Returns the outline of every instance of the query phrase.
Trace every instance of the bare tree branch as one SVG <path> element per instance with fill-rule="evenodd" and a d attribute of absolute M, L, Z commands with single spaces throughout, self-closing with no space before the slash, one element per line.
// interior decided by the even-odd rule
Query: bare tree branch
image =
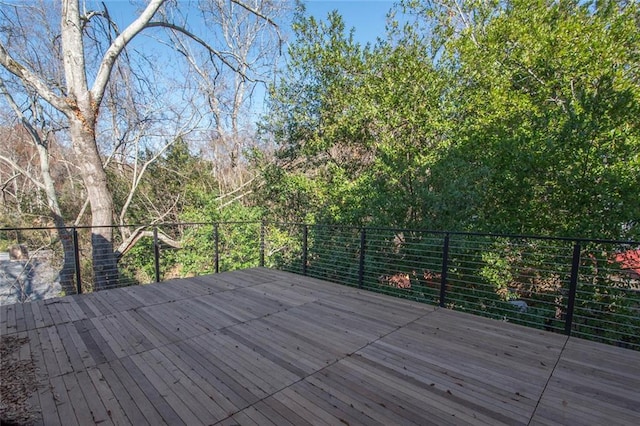
<path fill-rule="evenodd" d="M 70 105 L 65 102 L 64 98 L 58 96 L 48 88 L 46 83 L 39 77 L 24 66 L 13 59 L 9 54 L 2 43 L 0 43 L 0 65 L 19 78 L 25 86 L 30 86 L 44 99 L 56 108 L 62 112 L 69 113 L 71 109 Z"/>
<path fill-rule="evenodd" d="M 213 48 L 204 40 L 180 26 L 166 22 L 150 22 L 146 25 L 149 27 L 164 27 L 182 33 L 196 42 L 206 49 L 211 54 L 219 58 L 224 64 L 247 80 L 253 82 L 258 81 L 248 77 L 240 68 L 232 65 L 225 56 L 231 56 L 244 67 L 248 67 L 247 63 L 243 63 L 241 58 L 231 52 L 227 52 L 223 53 Z M 179 52 L 181 53 L 187 55 L 183 52 Z"/>
<path fill-rule="evenodd" d="M 139 227 L 124 241 L 120 244 L 116 250 L 116 254 L 118 258 L 118 260 L 134 247 L 137 242 L 142 238 L 147 237 L 153 237 L 154 235 L 152 231 L 143 230 L 146 228 L 144 227 Z M 181 248 L 182 246 L 180 242 L 173 239 L 162 232 L 158 230 L 158 239 L 168 245 L 174 248 Z"/>
<path fill-rule="evenodd" d="M 241 7 L 255 15 L 263 19 L 274 27 L 278 36 L 280 51 L 281 52 L 282 43 L 283 39 L 281 35 L 279 30 L 279 26 L 270 18 L 259 11 L 238 0 L 229 0 L 233 3 Z"/>
<path fill-rule="evenodd" d="M 122 32 L 118 36 L 112 43 L 104 55 L 91 91 L 92 96 L 96 105 L 99 106 L 103 97 L 114 63 L 129 42 L 141 31 L 146 27 L 165 0 L 151 0 L 144 10 L 133 23 L 132 23 Z"/>
<path fill-rule="evenodd" d="M 0 159 L 9 165 L 15 170 L 31 181 L 35 185 L 41 190 L 45 190 L 44 184 L 37 179 L 37 177 L 32 174 L 27 170 L 22 167 L 16 162 L 12 159 L 0 154 Z"/>

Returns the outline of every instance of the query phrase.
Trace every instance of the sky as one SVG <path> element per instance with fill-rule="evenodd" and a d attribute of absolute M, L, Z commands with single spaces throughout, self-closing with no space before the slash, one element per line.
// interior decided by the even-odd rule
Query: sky
<path fill-rule="evenodd" d="M 393 5 L 395 1 L 385 0 L 306 0 L 306 7 L 307 13 L 317 18 L 326 18 L 327 14 L 333 10 L 337 10 L 343 17 L 346 29 L 355 28 L 355 39 L 364 44 L 369 43 L 375 43 L 377 37 L 384 37 L 385 33 L 385 28 L 386 16 Z"/>
<path fill-rule="evenodd" d="M 368 42 L 375 43 L 377 37 L 383 37 L 385 33 L 385 27 L 386 15 L 395 2 L 391 0 L 305 0 L 307 13 L 319 19 L 325 19 L 329 12 L 336 10 L 342 15 L 347 29 L 355 28 L 356 40 L 364 44 Z M 120 22 L 124 24 L 130 23 L 135 16 L 135 9 L 131 5 L 129 0 L 106 0 L 110 13 Z"/>
<path fill-rule="evenodd" d="M 337 10 L 343 18 L 347 31 L 354 27 L 354 39 L 364 45 L 368 43 L 375 44 L 378 37 L 385 37 L 386 16 L 396 1 L 390 0 L 305 0 L 307 15 L 312 16 L 320 20 L 325 20 L 330 11 Z M 132 22 L 140 11 L 132 5 L 132 0 L 104 0 L 111 15 L 122 29 Z M 259 113 L 263 113 L 264 104 L 257 101 L 253 108 Z M 166 48 L 155 42 L 149 43 L 149 49 L 162 49 Z M 265 87 L 258 86 L 256 99 L 261 98 Z M 285 38 L 292 40 L 290 28 L 284 28 Z M 145 37 L 135 40 L 144 46 L 150 41 Z M 99 0 L 89 0 L 87 3 L 94 7 Z M 141 5 L 140 0 L 133 0 L 136 4 Z M 142 0 L 143 5 L 146 0 Z"/>

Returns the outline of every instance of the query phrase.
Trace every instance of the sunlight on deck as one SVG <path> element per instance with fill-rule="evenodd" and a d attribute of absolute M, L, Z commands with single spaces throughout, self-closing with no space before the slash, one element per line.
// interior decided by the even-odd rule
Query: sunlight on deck
<path fill-rule="evenodd" d="M 2 359 L 3 379 L 14 365 L 35 366 L 35 392 L 7 389 L 12 401 L 23 398 L 30 406 L 15 404 L 23 419 L 45 424 L 187 424 L 295 425 L 310 424 L 420 424 L 640 424 L 640 353 L 408 301 L 283 272 L 258 268 L 1 307 L 0 331 L 8 353 Z M 3 407 L 3 420 L 12 418 Z"/>

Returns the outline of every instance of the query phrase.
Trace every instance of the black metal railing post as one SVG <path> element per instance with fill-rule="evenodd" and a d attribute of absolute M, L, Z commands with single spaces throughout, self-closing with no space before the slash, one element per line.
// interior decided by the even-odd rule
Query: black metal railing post
<path fill-rule="evenodd" d="M 265 264 L 265 221 L 263 220 L 260 224 L 260 251 L 259 266 L 264 268 Z"/>
<path fill-rule="evenodd" d="M 303 227 L 302 244 L 302 274 L 307 276 L 308 249 L 308 225 L 304 223 Z"/>
<path fill-rule="evenodd" d="M 442 261 L 441 279 L 439 301 L 439 307 L 445 307 L 446 297 L 447 274 L 448 272 L 448 259 L 449 251 L 450 235 L 448 232 L 445 236 L 443 244 Z"/>
<path fill-rule="evenodd" d="M 153 240 L 154 258 L 155 280 L 156 283 L 160 282 L 160 266 L 159 262 L 160 254 L 160 250 L 158 236 L 158 231 L 157 227 L 153 227 Z"/>
<path fill-rule="evenodd" d="M 365 261 L 366 239 L 366 228 L 362 227 L 360 231 L 360 242 L 359 259 L 358 282 L 358 287 L 361 288 L 363 287 L 364 279 Z"/>
<path fill-rule="evenodd" d="M 219 223 L 215 223 L 214 226 L 214 269 L 215 273 L 219 273 Z"/>
<path fill-rule="evenodd" d="M 565 335 L 571 335 L 572 323 L 573 323 L 574 309 L 577 290 L 578 277 L 580 264 L 581 247 L 579 242 L 575 242 L 573 250 L 572 266 L 569 286 L 569 290 L 566 315 L 565 320 Z"/>
<path fill-rule="evenodd" d="M 77 294 L 82 294 L 81 266 L 79 254 L 79 244 L 78 239 L 77 228 L 73 226 L 72 230 L 72 234 L 74 253 L 74 260 L 75 268 L 76 282 Z"/>

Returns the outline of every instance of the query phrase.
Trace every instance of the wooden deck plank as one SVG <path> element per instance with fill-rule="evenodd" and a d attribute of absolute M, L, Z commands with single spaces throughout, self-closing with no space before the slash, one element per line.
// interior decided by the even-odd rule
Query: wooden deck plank
<path fill-rule="evenodd" d="M 133 355 L 130 352 L 129 336 L 123 336 L 122 333 L 124 331 L 111 321 L 111 319 L 115 315 L 112 314 L 94 319 L 91 320 L 96 330 L 104 340 L 114 354 L 115 357 L 120 358 L 124 357 L 128 355 Z"/>
<path fill-rule="evenodd" d="M 62 376 L 66 392 L 69 396 L 69 400 L 78 423 L 81 425 L 95 424 L 97 420 L 108 421 L 107 416 L 101 416 L 100 413 L 94 413 L 89 407 L 88 402 L 93 396 L 89 389 L 85 389 L 90 392 L 84 393 L 80 386 L 76 374 L 70 373 Z"/>
<path fill-rule="evenodd" d="M 534 422 L 544 423 L 556 419 L 557 424 L 574 424 L 578 422 L 608 424 L 614 418 L 618 424 L 637 424 L 640 417 L 640 353 L 610 346 L 598 345 L 578 339 L 570 339 L 542 397 L 533 418 Z"/>
<path fill-rule="evenodd" d="M 194 359 L 184 355 L 178 348 L 173 345 L 169 345 L 158 349 L 164 357 L 168 359 L 179 372 L 178 374 L 183 375 L 187 378 L 186 380 L 201 389 L 208 398 L 207 406 L 216 413 L 216 417 L 225 418 L 229 416 L 238 410 L 238 406 L 233 403 L 226 392 L 228 390 L 221 381 L 205 369 L 201 364 L 197 363 Z"/>
<path fill-rule="evenodd" d="M 289 421 L 295 425 L 310 425 L 312 424 L 303 417 L 302 413 L 296 412 L 293 408 L 286 405 L 281 402 L 273 395 L 263 400 L 264 404 L 268 406 L 268 409 L 276 413 L 276 416 L 284 417 Z"/>
<path fill-rule="evenodd" d="M 367 381 L 364 387 L 358 378 L 342 371 L 339 363 L 306 379 L 317 385 L 321 384 L 331 390 L 333 396 L 340 399 L 362 415 L 369 417 L 383 424 L 428 424 L 428 421 L 421 416 L 422 409 L 418 407 L 413 407 L 407 399 L 398 400 L 398 394 L 393 395 L 389 394 L 388 389 L 381 386 L 377 386 L 371 381 Z"/>
<path fill-rule="evenodd" d="M 103 306 L 97 301 L 94 293 L 90 293 L 86 295 L 79 295 L 82 304 L 81 306 L 87 318 L 89 319 L 105 315 L 103 311 Z"/>
<path fill-rule="evenodd" d="M 420 393 L 435 392 L 442 394 L 454 391 L 456 395 L 477 406 L 486 407 L 507 416 L 523 416 L 532 412 L 539 397 L 539 393 L 532 393 L 527 395 L 524 391 L 510 391 L 500 384 L 489 380 L 479 380 L 462 373 L 455 368 L 448 369 L 436 364 L 430 365 L 421 365 L 414 359 L 409 358 L 395 357 L 392 351 L 376 350 L 371 346 L 343 362 L 348 362 L 350 367 L 357 370 L 362 367 L 350 363 L 355 360 L 380 375 L 390 382 L 396 381 L 406 392 L 413 390 L 411 396 L 420 398 Z M 413 386 L 406 386 L 409 381 Z"/>
<path fill-rule="evenodd" d="M 155 287 L 152 285 L 140 285 L 138 286 L 133 286 L 122 288 L 123 293 L 127 294 L 131 298 L 136 299 L 139 304 L 144 307 L 158 304 L 162 303 L 166 303 L 167 299 L 162 293 L 156 291 Z"/>
<path fill-rule="evenodd" d="M 73 372 L 73 367 L 70 362 L 70 360 L 64 345 L 58 333 L 57 325 L 45 328 L 48 332 L 49 336 L 49 341 L 53 350 L 58 366 L 59 370 L 59 374 L 65 374 Z"/>
<path fill-rule="evenodd" d="M 35 319 L 32 308 L 32 302 L 27 302 L 29 303 L 25 303 L 23 307 L 25 315 L 25 331 L 30 330 L 36 328 Z"/>
<path fill-rule="evenodd" d="M 172 339 L 166 336 L 162 329 L 158 328 L 154 320 L 147 315 L 142 309 L 138 309 L 129 311 L 121 313 L 122 321 L 127 321 L 149 340 L 150 343 L 155 347 L 159 347 L 171 343 Z"/>
<path fill-rule="evenodd" d="M 209 344 L 212 336 L 207 335 L 194 338 L 189 340 L 192 346 L 202 353 L 214 364 L 220 373 L 218 374 L 223 374 L 225 383 L 233 384 L 235 392 L 244 395 L 244 398 L 247 402 L 252 403 L 267 396 L 269 394 L 263 387 L 263 382 L 258 378 L 245 366 L 242 368 L 237 368 L 237 363 L 233 352 L 216 350 L 213 353 L 214 346 Z"/>
<path fill-rule="evenodd" d="M 117 313 L 120 311 L 120 306 L 118 301 L 114 300 L 109 296 L 110 292 L 108 291 L 99 291 L 92 293 L 94 297 L 92 301 L 99 309 L 101 313 L 100 317 L 101 316 L 105 316 Z"/>
<path fill-rule="evenodd" d="M 172 359 L 158 349 L 154 349 L 141 356 L 153 356 L 153 361 L 147 361 L 156 368 L 162 368 L 163 374 L 166 381 L 169 386 L 176 386 L 177 393 L 185 403 L 195 407 L 194 411 L 203 423 L 209 424 L 227 417 L 227 413 L 208 395 L 204 392 L 200 386 L 176 366 Z"/>
<path fill-rule="evenodd" d="M 72 396 L 68 392 L 62 375 L 49 378 L 55 402 L 57 412 L 64 425 L 81 425 L 75 415 L 71 401 Z M 43 413 L 43 418 L 46 424 L 49 413 Z"/>
<path fill-rule="evenodd" d="M 274 316 L 270 317 L 268 321 L 278 321 L 289 324 L 286 326 L 296 331 L 300 334 L 307 334 L 319 340 L 323 340 L 332 344 L 336 350 L 342 353 L 350 353 L 358 349 L 379 337 L 378 335 L 368 330 L 358 330 L 347 324 L 336 321 L 332 321 L 328 318 L 324 317 L 319 317 L 315 318 L 305 310 L 294 308 L 290 310 Z"/>
<path fill-rule="evenodd" d="M 54 321 L 48 308 L 47 303 L 48 303 L 47 300 L 46 300 L 36 302 L 39 306 L 40 311 L 42 318 L 42 323 L 39 327 L 48 327 L 54 325 Z"/>
<path fill-rule="evenodd" d="M 225 364 L 234 371 L 241 372 L 243 376 L 259 389 L 266 394 L 271 394 L 295 382 L 298 378 L 268 359 L 261 356 L 257 356 L 250 354 L 251 351 L 241 343 L 232 339 L 228 335 L 220 334 L 216 334 L 212 336 L 208 335 L 199 340 L 204 347 L 213 355 L 224 361 Z"/>
<path fill-rule="evenodd" d="M 153 349 L 154 347 L 149 340 L 127 321 L 123 320 L 121 315 L 115 315 L 113 316 L 105 317 L 106 325 L 112 335 L 118 342 L 119 346 L 121 346 L 127 355 L 133 355 L 145 351 Z"/>
<path fill-rule="evenodd" d="M 110 361 L 117 358 L 115 354 L 96 328 L 93 322 L 97 318 L 75 321 L 74 326 L 78 335 L 84 344 L 93 361 L 93 365 L 95 365 Z"/>
<path fill-rule="evenodd" d="M 342 409 L 339 418 L 351 417 L 353 420 L 348 423 L 363 424 L 367 425 L 371 424 L 381 425 L 394 424 L 388 416 L 380 416 L 378 413 L 371 410 L 368 403 L 364 402 L 356 396 L 345 393 L 342 384 L 338 383 L 334 383 L 326 379 L 322 380 L 318 374 L 305 378 L 305 381 L 326 392 L 334 401 L 339 399 Z"/>
<path fill-rule="evenodd" d="M 41 310 L 41 309 L 43 305 L 43 301 L 35 301 L 29 303 L 29 306 L 30 304 L 33 315 L 34 322 L 35 328 L 45 327 L 43 326 L 45 326 L 43 314 Z"/>
<path fill-rule="evenodd" d="M 55 326 L 61 345 L 66 354 L 69 366 L 71 371 L 80 371 L 84 369 L 85 365 L 76 343 L 71 335 L 72 330 L 75 331 L 75 329 L 71 323 L 65 323 Z"/>
<path fill-rule="evenodd" d="M 254 269 L 104 291 L 12 307 L 0 307 L 0 331 L 30 338 L 18 351 L 20 359 L 34 360 L 42 384 L 29 400 L 43 411 L 40 424 L 226 424 L 230 425 L 367 424 L 578 424 L 640 424 L 640 353 L 452 311 L 280 271 Z"/>
<path fill-rule="evenodd" d="M 41 417 L 43 425 L 46 421 L 46 425 L 66 425 L 66 422 L 61 421 L 61 415 L 63 415 L 63 410 L 59 410 L 57 405 L 58 397 L 54 395 L 54 390 L 48 379 L 38 387 L 38 398 Z"/>
<path fill-rule="evenodd" d="M 59 313 L 60 318 L 62 323 L 72 322 L 81 319 L 76 312 L 74 307 L 75 303 L 72 298 L 60 298 L 56 304 L 55 303 L 55 308 Z"/>
<path fill-rule="evenodd" d="M 450 372 L 452 378 L 463 384 L 479 383 L 480 388 L 484 382 L 490 390 L 494 387 L 509 392 L 513 395 L 533 395 L 540 393 L 551 371 L 552 364 L 547 371 L 542 370 L 531 374 L 521 373 L 517 374 L 507 368 L 496 367 L 499 363 L 489 362 L 482 359 L 466 358 L 447 352 L 447 347 L 440 345 L 427 351 L 419 352 L 415 346 L 407 348 L 396 344 L 389 344 L 384 340 L 366 348 L 361 352 L 363 355 L 378 354 L 385 357 L 386 364 L 399 369 L 403 368 L 412 372 L 417 375 L 425 374 L 434 370 Z M 526 370 L 528 366 L 524 365 L 516 367 Z"/>
<path fill-rule="evenodd" d="M 60 375 L 60 368 L 52 345 L 49 338 L 49 329 L 54 326 L 48 326 L 50 327 L 36 329 L 37 339 L 42 356 L 42 361 L 44 365 L 44 369 L 43 374 L 49 377 L 55 377 Z"/>
<path fill-rule="evenodd" d="M 288 349 L 289 345 L 295 344 L 295 341 L 289 341 L 282 343 L 277 339 L 271 328 L 258 329 L 258 325 L 244 323 L 222 331 L 224 332 L 262 356 L 268 359 L 282 368 L 301 378 L 323 366 L 326 364 L 317 358 L 312 359 L 308 356 L 304 356 L 292 350 Z"/>
<path fill-rule="evenodd" d="M 162 345 L 144 326 L 137 322 L 134 318 L 130 316 L 130 311 L 125 311 L 116 316 L 113 321 L 115 326 L 124 330 L 123 332 L 129 335 L 131 340 L 128 341 L 135 353 L 138 353 L 145 350 L 149 350 Z"/>
<path fill-rule="evenodd" d="M 159 392 L 148 378 L 143 373 L 129 357 L 111 362 L 112 367 L 122 365 L 122 374 L 118 372 L 118 377 L 122 380 L 130 377 L 136 388 L 140 390 L 145 395 L 143 401 L 147 401 L 151 403 L 156 412 L 162 417 L 162 421 L 153 421 L 150 423 L 164 423 L 172 425 L 184 425 L 185 423 L 177 414 L 168 402 Z M 150 413 L 155 416 L 155 412 L 145 409 L 143 412 L 146 418 Z M 138 403 L 141 401 L 138 395 L 133 399 Z"/>
<path fill-rule="evenodd" d="M 48 316 L 46 319 L 46 327 L 53 325 L 65 322 L 57 308 L 57 304 L 60 303 L 60 299 L 56 298 L 54 299 L 49 299 L 44 301 L 43 308 L 48 314 Z"/>
<path fill-rule="evenodd" d="M 232 273 L 228 272 L 223 272 L 223 273 L 207 275 L 203 275 L 190 278 L 190 280 L 206 289 L 208 293 L 213 294 L 218 292 L 235 290 L 240 287 L 232 277 Z"/>
<path fill-rule="evenodd" d="M 207 354 L 203 354 L 198 351 L 198 347 L 191 342 L 185 342 L 187 341 L 167 346 L 172 352 L 201 374 L 203 379 L 219 396 L 215 401 L 226 404 L 224 400 L 228 400 L 232 406 L 231 412 L 235 412 L 245 408 L 255 402 L 256 398 L 240 386 L 208 358 Z"/>
<path fill-rule="evenodd" d="M 83 317 L 79 319 L 89 319 L 97 316 L 96 312 L 87 304 L 87 299 L 88 301 L 87 295 L 83 294 L 73 295 L 68 297 L 74 300 L 77 307 L 82 313 Z"/>
<path fill-rule="evenodd" d="M 312 424 L 337 424 L 339 421 L 321 408 L 317 406 L 312 402 L 293 391 L 286 389 L 274 394 L 273 398 L 292 410 Z"/>
<path fill-rule="evenodd" d="M 24 307 L 24 303 L 17 303 L 15 304 L 15 308 L 16 322 L 15 331 L 19 333 L 24 331 L 27 329 L 25 317 Z"/>
<path fill-rule="evenodd" d="M 155 409 L 118 361 L 108 363 L 104 363 L 96 367 L 97 371 L 92 374 L 93 382 L 105 380 L 101 391 L 107 394 L 111 394 L 116 398 L 117 403 L 109 398 L 109 403 L 122 408 L 130 424 L 137 425 L 161 424 L 164 422 L 162 418 Z"/>
<path fill-rule="evenodd" d="M 136 319 L 138 323 L 151 332 L 152 332 L 155 337 L 165 344 L 175 342 L 181 339 L 175 334 L 171 325 L 166 323 L 161 315 L 158 317 L 152 307 L 146 307 L 133 311 L 129 311 Z M 150 308 L 152 312 L 148 312 Z"/>
<path fill-rule="evenodd" d="M 291 419 L 284 417 L 263 401 L 260 401 L 245 410 L 254 409 L 263 415 L 270 422 L 275 425 L 280 426 L 296 426 L 291 421 Z M 269 424 L 267 421 L 265 424 Z"/>
<path fill-rule="evenodd" d="M 178 421 L 188 425 L 202 424 L 204 419 L 206 419 L 206 415 L 200 418 L 201 413 L 198 406 L 190 407 L 179 396 L 180 392 L 184 393 L 184 389 L 179 382 L 171 386 L 167 383 L 171 381 L 160 365 L 148 352 L 129 357 L 124 362 L 129 360 L 137 366 L 144 378 L 153 389 L 153 395 L 150 400 L 156 401 L 159 411 L 163 412 L 163 416 L 168 423 L 173 424 Z M 149 392 L 147 396 L 151 395 L 151 388 L 144 386 Z M 137 380 L 139 383 L 141 379 L 139 376 Z"/>
<path fill-rule="evenodd" d="M 371 418 L 366 416 L 362 416 L 353 409 L 350 405 L 331 393 L 331 389 L 321 384 L 315 383 L 311 380 L 306 379 L 295 384 L 292 389 L 306 398 L 312 401 L 316 405 L 337 419 L 335 424 L 356 425 L 380 425 L 380 423 Z"/>
<path fill-rule="evenodd" d="M 191 311 L 185 307 L 186 300 L 181 300 L 171 303 L 144 308 L 145 312 L 154 317 L 158 322 L 162 324 L 180 339 L 185 339 L 209 332 L 211 329 L 205 321 L 200 321 L 195 314 L 195 312 Z"/>
<path fill-rule="evenodd" d="M 447 381 L 440 381 L 434 378 L 433 372 L 427 372 L 413 373 L 409 367 L 388 367 L 384 364 L 371 363 L 369 358 L 354 356 L 340 362 L 339 365 L 344 365 L 355 375 L 359 375 L 364 377 L 363 381 L 369 385 L 377 384 L 383 392 L 392 391 L 391 398 L 399 397 L 401 402 L 394 403 L 409 407 L 420 407 L 434 417 L 439 419 L 437 423 L 450 423 L 460 419 L 482 424 L 507 424 L 514 423 L 519 417 L 526 418 L 521 409 L 512 411 L 496 408 L 489 399 L 488 403 L 479 403 L 473 394 L 463 392 L 464 387 L 460 385 L 458 378 Z M 534 411 L 532 406 L 528 412 Z M 510 400 L 506 399 L 510 405 Z"/>
<path fill-rule="evenodd" d="M 298 319 L 293 320 L 287 316 L 273 316 L 262 321 L 269 329 L 265 331 L 277 342 L 279 342 L 281 347 L 290 352 L 291 357 L 302 357 L 311 361 L 316 361 L 321 365 L 325 365 L 338 359 L 348 353 L 350 353 L 362 346 L 359 341 L 349 341 L 343 337 L 342 333 L 326 333 L 322 334 L 314 330 L 307 329 L 307 325 Z M 317 326 L 322 329 L 322 323 L 318 320 Z"/>
<path fill-rule="evenodd" d="M 193 299 L 184 300 L 180 302 L 180 309 L 189 315 L 189 320 L 201 328 L 205 332 L 209 332 L 238 323 L 237 321 L 230 317 L 220 312 L 215 308 L 215 304 L 210 304 L 198 297 Z"/>
<path fill-rule="evenodd" d="M 14 309 L 9 307 L 13 304 L 9 305 L 0 305 L 0 337 L 8 334 L 8 330 L 7 329 L 9 321 L 8 318 L 9 313 L 9 309 Z"/>
<path fill-rule="evenodd" d="M 17 331 L 16 326 L 16 304 L 9 304 L 11 305 L 6 305 L 5 316 L 3 319 L 4 321 L 3 327 L 4 331 L 4 334 L 12 334 Z"/>
<path fill-rule="evenodd" d="M 137 308 L 143 306 L 137 299 L 133 298 L 121 288 L 118 288 L 104 293 L 104 297 L 113 308 L 118 312 L 124 311 Z"/>
<path fill-rule="evenodd" d="M 100 401 L 106 411 L 106 414 L 109 420 L 115 425 L 123 425 L 133 424 L 119 403 L 112 389 L 107 383 L 106 379 L 98 368 L 89 368 L 85 370 L 86 372 L 86 376 L 93 386 L 95 390 L 95 394 L 90 394 Z M 87 385 L 82 387 L 87 390 L 88 386 Z M 97 409 L 96 412 L 101 413 Z M 124 393 L 128 396 L 125 390 Z"/>

